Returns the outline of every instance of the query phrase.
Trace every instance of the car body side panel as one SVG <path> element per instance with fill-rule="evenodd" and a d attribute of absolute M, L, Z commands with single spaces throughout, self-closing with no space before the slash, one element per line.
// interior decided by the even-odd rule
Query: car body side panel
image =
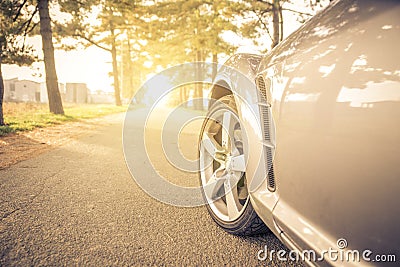
<path fill-rule="evenodd" d="M 289 38 L 290 42 L 284 43 L 264 58 L 260 65 L 259 73 L 272 80 L 273 110 L 276 126 L 277 145 L 274 162 L 279 200 L 273 213 L 277 224 L 288 238 L 301 249 L 314 249 L 318 251 L 336 247 L 336 239 L 346 238 L 350 249 L 369 249 L 376 253 L 398 253 L 400 246 L 400 209 L 398 203 L 400 188 L 400 168 L 399 159 L 400 137 L 400 57 L 398 46 L 400 42 L 400 7 L 397 1 L 341 1 L 313 19 Z M 260 214 L 266 211 L 258 210 Z"/>

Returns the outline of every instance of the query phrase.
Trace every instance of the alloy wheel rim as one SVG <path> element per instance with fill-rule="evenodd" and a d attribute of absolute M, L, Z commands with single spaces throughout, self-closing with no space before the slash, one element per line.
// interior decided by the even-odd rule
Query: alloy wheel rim
<path fill-rule="evenodd" d="M 210 207 L 215 215 L 222 220 L 229 222 L 234 221 L 239 218 L 244 211 L 249 201 L 249 196 L 246 185 L 245 168 L 246 170 L 245 158 L 243 150 L 243 141 L 242 130 L 239 118 L 232 110 L 223 108 L 218 110 L 211 114 L 207 120 L 200 143 L 200 165 L 201 179 L 205 196 Z"/>

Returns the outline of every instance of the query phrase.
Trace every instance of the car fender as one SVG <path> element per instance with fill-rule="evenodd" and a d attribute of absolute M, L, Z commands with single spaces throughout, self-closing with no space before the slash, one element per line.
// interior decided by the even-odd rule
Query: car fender
<path fill-rule="evenodd" d="M 238 115 L 245 130 L 247 143 L 244 153 L 246 158 L 246 175 L 251 201 L 254 208 L 260 217 L 273 232 L 278 235 L 280 232 L 273 220 L 272 212 L 278 200 L 278 193 L 269 191 L 267 187 L 266 178 L 267 170 L 266 163 L 266 156 L 264 152 L 263 135 L 261 122 L 259 93 L 255 83 L 258 67 L 262 57 L 258 55 L 248 54 L 236 54 L 230 58 L 220 67 L 213 84 L 210 94 L 210 99 L 217 99 L 227 94 L 231 93 L 234 97 L 238 110 Z"/>

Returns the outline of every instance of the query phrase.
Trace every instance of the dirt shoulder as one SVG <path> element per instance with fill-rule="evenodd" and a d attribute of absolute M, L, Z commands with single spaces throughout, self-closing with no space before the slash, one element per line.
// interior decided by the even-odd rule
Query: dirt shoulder
<path fill-rule="evenodd" d="M 68 142 L 78 137 L 95 131 L 97 127 L 106 125 L 111 116 L 120 116 L 122 120 L 122 114 L 114 114 L 98 118 L 82 120 L 77 122 L 69 122 L 53 126 L 42 128 L 37 128 L 31 131 L 21 132 L 11 134 L 4 136 L 0 136 L 0 169 L 6 168 L 21 161 L 34 157 L 44 152 Z"/>

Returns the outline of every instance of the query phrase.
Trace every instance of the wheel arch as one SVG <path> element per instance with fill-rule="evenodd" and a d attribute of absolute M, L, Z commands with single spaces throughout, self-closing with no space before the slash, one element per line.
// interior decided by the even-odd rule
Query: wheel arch
<path fill-rule="evenodd" d="M 213 84 L 210 90 L 209 97 L 209 99 L 216 100 L 217 100 L 227 95 L 232 94 L 232 90 L 227 81 L 221 79 Z"/>
<path fill-rule="evenodd" d="M 260 216 L 265 223 L 275 234 L 279 236 L 279 230 L 277 229 L 272 216 L 272 211 L 279 197 L 278 192 L 271 192 L 267 190 L 266 174 L 267 172 L 264 162 L 265 162 L 264 147 L 261 143 L 263 139 L 259 101 L 259 93 L 255 82 L 258 72 L 258 68 L 261 61 L 262 57 L 256 55 L 246 54 L 238 54 L 231 57 L 219 70 L 210 92 L 209 97 L 214 101 L 228 94 L 232 94 L 235 100 L 238 110 L 238 115 L 244 126 L 248 140 L 250 140 L 248 149 L 244 153 L 248 161 L 247 169 L 250 179 L 250 200 L 255 210 Z"/>

